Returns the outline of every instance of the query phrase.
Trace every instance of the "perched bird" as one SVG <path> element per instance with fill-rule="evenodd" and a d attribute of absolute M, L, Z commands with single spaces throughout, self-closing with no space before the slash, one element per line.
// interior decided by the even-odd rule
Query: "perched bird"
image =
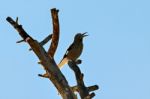
<path fill-rule="evenodd" d="M 68 64 L 69 59 L 70 60 L 76 61 L 79 56 L 81 55 L 83 48 L 83 38 L 89 35 L 86 35 L 86 31 L 85 33 L 79 33 L 75 35 L 74 40 L 73 42 L 67 50 L 63 58 L 59 64 L 58 65 L 59 68 L 62 68 L 67 62 Z"/>

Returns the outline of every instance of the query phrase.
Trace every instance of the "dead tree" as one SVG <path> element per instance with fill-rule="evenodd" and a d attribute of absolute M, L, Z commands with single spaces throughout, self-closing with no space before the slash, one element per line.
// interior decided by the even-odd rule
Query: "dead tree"
<path fill-rule="evenodd" d="M 16 18 L 15 22 L 11 17 L 7 17 L 6 20 L 17 30 L 19 34 L 22 38 L 22 40 L 16 42 L 18 43 L 25 42 L 29 44 L 31 48 L 30 50 L 34 50 L 33 51 L 39 59 L 39 61 L 38 63 L 42 65 L 44 68 L 46 72 L 44 75 L 38 75 L 47 78 L 52 82 L 57 89 L 63 99 L 78 99 L 74 92 L 78 92 L 80 95 L 81 99 L 92 99 L 93 96 L 95 96 L 95 94 L 90 92 L 98 89 L 98 86 L 96 85 L 90 87 L 86 87 L 83 80 L 83 75 L 80 70 L 76 63 L 78 62 L 71 61 L 68 63 L 71 69 L 74 71 L 77 82 L 77 85 L 73 87 L 71 87 L 65 77 L 59 69 L 54 59 L 54 55 L 56 51 L 58 45 L 60 29 L 59 31 L 59 23 L 58 12 L 59 12 L 56 8 L 52 8 L 51 11 L 53 26 L 53 33 L 47 36 L 43 41 L 39 42 L 29 35 L 18 22 L 18 18 Z M 43 45 L 47 43 L 50 39 L 51 41 L 51 43 L 48 51 L 47 53 L 43 47 Z"/>

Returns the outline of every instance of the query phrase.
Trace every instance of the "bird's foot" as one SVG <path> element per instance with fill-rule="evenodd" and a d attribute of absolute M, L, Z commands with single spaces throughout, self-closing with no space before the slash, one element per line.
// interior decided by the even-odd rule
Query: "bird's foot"
<path fill-rule="evenodd" d="M 77 65 L 78 64 L 81 64 L 82 62 L 83 61 L 79 59 L 75 61 Z"/>

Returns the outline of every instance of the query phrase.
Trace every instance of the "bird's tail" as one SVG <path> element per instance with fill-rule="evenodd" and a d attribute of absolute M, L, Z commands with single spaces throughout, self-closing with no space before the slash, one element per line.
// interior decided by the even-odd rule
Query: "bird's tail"
<path fill-rule="evenodd" d="M 68 59 L 67 58 L 63 58 L 65 59 L 62 59 L 60 63 L 59 62 L 58 67 L 61 69 L 67 62 L 68 64 Z"/>

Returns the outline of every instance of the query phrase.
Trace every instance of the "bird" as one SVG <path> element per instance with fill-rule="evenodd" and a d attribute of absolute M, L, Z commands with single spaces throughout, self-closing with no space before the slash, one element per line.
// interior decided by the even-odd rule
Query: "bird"
<path fill-rule="evenodd" d="M 58 66 L 60 69 L 67 63 L 68 63 L 69 60 L 76 61 L 79 57 L 81 54 L 83 50 L 83 38 L 89 35 L 87 35 L 87 32 L 86 32 L 84 33 L 78 33 L 74 36 L 74 40 L 72 44 L 70 45 L 62 59 L 58 65 Z"/>

